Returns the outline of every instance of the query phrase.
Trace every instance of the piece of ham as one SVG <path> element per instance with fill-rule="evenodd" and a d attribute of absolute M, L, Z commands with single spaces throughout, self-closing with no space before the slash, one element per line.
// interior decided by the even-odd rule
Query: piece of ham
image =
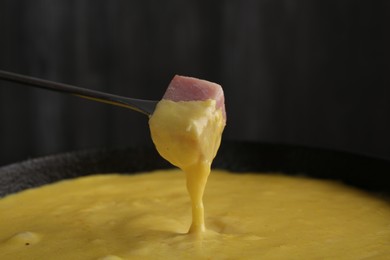
<path fill-rule="evenodd" d="M 181 101 L 201 101 L 211 99 L 216 100 L 216 105 L 217 109 L 221 109 L 223 115 L 226 121 L 226 115 L 223 90 L 221 86 L 215 83 L 191 77 L 182 76 L 176 75 L 172 80 L 169 85 L 163 97 L 163 99 L 174 101 L 176 102 Z"/>

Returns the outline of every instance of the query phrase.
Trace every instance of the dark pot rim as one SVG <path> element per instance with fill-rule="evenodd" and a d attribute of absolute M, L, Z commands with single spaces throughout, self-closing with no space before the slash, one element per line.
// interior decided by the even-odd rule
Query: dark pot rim
<path fill-rule="evenodd" d="M 283 144 L 278 144 L 242 141 L 224 141 L 213 164 L 213 168 L 225 169 L 238 172 L 281 172 L 292 175 L 305 175 L 316 178 L 338 180 L 350 185 L 366 190 L 390 194 L 390 161 L 363 155 L 325 149 Z M 131 147 L 122 149 L 100 149 L 84 151 L 77 151 L 42 157 L 8 165 L 0 168 L 0 197 L 26 189 L 66 179 L 79 177 L 96 173 L 130 173 L 150 171 L 160 169 L 172 168 L 172 166 L 160 157 L 153 147 Z"/>

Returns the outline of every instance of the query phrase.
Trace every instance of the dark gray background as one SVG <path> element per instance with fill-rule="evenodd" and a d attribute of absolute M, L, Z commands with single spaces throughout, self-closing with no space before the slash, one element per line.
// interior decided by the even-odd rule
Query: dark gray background
<path fill-rule="evenodd" d="M 156 1 L 54 0 L 0 0 L 0 69 L 6 70 L 131 97 L 159 100 L 174 74 L 188 75 L 206 79 L 223 84 L 229 121 L 223 138 L 306 145 L 344 150 L 390 158 L 390 92 L 389 61 L 390 1 L 323 0 L 319 1 L 306 0 L 191 1 L 175 0 Z M 120 147 L 151 144 L 146 117 L 131 111 L 64 95 L 0 81 L 0 165 L 39 156 L 68 151 L 105 147 Z"/>

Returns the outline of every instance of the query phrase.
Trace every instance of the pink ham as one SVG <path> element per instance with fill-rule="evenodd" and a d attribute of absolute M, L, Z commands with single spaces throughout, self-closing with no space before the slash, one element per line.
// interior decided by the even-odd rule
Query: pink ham
<path fill-rule="evenodd" d="M 216 101 L 217 108 L 221 109 L 225 119 L 226 119 L 226 114 L 224 100 L 224 94 L 221 86 L 217 84 L 208 81 L 195 78 L 176 75 L 172 80 L 169 85 L 163 97 L 165 99 L 175 101 L 201 101 L 211 99 L 217 100 Z"/>

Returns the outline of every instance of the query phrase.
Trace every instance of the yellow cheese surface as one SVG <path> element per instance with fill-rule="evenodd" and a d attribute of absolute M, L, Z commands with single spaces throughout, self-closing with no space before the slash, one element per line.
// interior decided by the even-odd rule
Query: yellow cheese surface
<path fill-rule="evenodd" d="M 217 171 L 211 172 L 204 197 L 206 212 L 205 221 L 208 228 L 200 239 L 193 234 L 187 234 L 191 219 L 190 199 L 187 194 L 184 175 L 179 169 L 130 176 L 120 175 L 100 175 L 64 181 L 12 195 L 0 200 L 0 260 L 29 259 L 390 259 L 390 206 L 388 202 L 361 191 L 331 182 L 276 175 L 246 174 L 233 174 Z"/>

